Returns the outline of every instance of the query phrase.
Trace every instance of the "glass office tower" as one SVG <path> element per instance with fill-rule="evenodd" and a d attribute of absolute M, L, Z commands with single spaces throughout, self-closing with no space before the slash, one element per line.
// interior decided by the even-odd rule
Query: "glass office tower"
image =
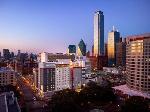
<path fill-rule="evenodd" d="M 94 15 L 94 55 L 97 56 L 104 55 L 104 16 L 102 11 L 96 11 Z"/>
<path fill-rule="evenodd" d="M 108 33 L 108 65 L 111 66 L 115 66 L 116 64 L 116 43 L 119 43 L 120 37 L 120 33 L 118 31 L 117 32 L 113 26 L 113 30 L 112 31 Z"/>

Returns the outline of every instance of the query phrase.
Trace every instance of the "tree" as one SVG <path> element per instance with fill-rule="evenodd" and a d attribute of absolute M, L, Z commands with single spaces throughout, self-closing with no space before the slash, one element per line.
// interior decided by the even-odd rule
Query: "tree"
<path fill-rule="evenodd" d="M 113 92 L 111 88 L 104 87 L 100 87 L 102 86 L 96 84 L 95 82 L 92 82 L 88 83 L 86 87 L 85 87 L 80 91 L 79 96 L 81 98 L 79 98 L 83 107 L 91 109 L 89 108 L 93 108 L 93 106 L 97 106 L 101 105 L 106 104 L 112 101 L 115 101 L 116 97 Z"/>
<path fill-rule="evenodd" d="M 149 112 L 148 101 L 141 97 L 137 96 L 133 96 L 131 97 L 125 101 L 125 103 L 121 108 L 121 112 Z"/>
<path fill-rule="evenodd" d="M 103 104 L 105 105 L 115 100 L 116 97 L 115 96 L 111 88 L 103 87 L 102 87 L 96 83 L 95 82 L 91 82 L 87 84 L 88 85 L 82 88 L 82 89 L 78 94 L 76 91 L 68 89 L 62 90 L 55 93 L 52 97 L 50 102 L 49 103 L 49 108 L 50 108 L 52 112 L 86 112 L 96 107 L 102 106 Z"/>
<path fill-rule="evenodd" d="M 67 89 L 63 90 L 62 90 L 55 93 L 52 97 L 51 101 L 49 103 L 52 112 L 80 112 L 81 110 L 78 98 L 78 93 L 73 90 Z"/>

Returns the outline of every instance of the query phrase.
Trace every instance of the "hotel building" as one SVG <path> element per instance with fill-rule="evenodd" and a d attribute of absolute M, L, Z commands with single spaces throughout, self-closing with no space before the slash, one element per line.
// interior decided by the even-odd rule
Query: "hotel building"
<path fill-rule="evenodd" d="M 126 54 L 126 66 L 127 82 L 127 86 L 132 89 L 135 90 L 137 90 L 143 92 L 150 93 L 150 34 L 144 34 L 142 35 L 138 35 L 127 37 Z"/>

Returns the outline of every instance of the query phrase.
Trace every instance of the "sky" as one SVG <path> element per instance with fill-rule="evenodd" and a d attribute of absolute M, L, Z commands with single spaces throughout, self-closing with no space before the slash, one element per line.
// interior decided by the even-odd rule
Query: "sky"
<path fill-rule="evenodd" d="M 61 52 L 66 52 L 69 44 L 73 44 L 77 45 L 82 38 L 87 45 L 87 47 L 90 51 L 93 44 L 94 33 L 93 30 L 93 26 L 94 12 L 98 10 L 103 11 L 104 15 L 104 19 L 105 41 L 107 42 L 108 33 L 112 28 L 112 26 L 115 26 L 121 34 L 122 38 L 130 35 L 146 33 L 150 32 L 150 0 L 0 0 L 0 52 L 3 48 L 7 48 L 12 51 L 16 51 L 19 49 L 23 52 L 32 52 L 36 53 L 43 52 L 54 52 L 52 53 Z"/>

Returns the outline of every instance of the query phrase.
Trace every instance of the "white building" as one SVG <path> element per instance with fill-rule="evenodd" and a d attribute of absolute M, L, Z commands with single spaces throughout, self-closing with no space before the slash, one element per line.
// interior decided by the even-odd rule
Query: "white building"
<path fill-rule="evenodd" d="M 71 59 L 62 59 L 64 58 L 60 59 L 61 58 L 57 59 L 54 59 L 56 60 L 52 62 L 48 62 L 48 53 L 43 53 L 45 54 L 41 55 L 41 62 L 39 62 L 38 67 L 38 73 L 36 69 L 34 69 L 34 84 L 39 88 L 42 93 L 47 94 L 49 92 L 56 91 L 68 88 L 72 88 L 71 87 L 70 65 Z"/>
<path fill-rule="evenodd" d="M 15 86 L 16 84 L 16 72 L 13 70 L 6 67 L 2 67 L 1 69 L 0 67 L 0 86 L 7 85 L 11 85 Z"/>
<path fill-rule="evenodd" d="M 71 87 L 71 79 L 70 68 L 69 63 L 67 64 L 56 64 L 56 68 L 55 81 L 55 89 L 56 91 L 68 88 L 70 89 Z"/>
<path fill-rule="evenodd" d="M 57 91 L 68 88 L 70 89 L 74 86 L 75 89 L 80 86 L 81 88 L 83 78 L 85 78 L 85 74 L 88 73 L 90 74 L 90 64 L 87 60 L 85 56 L 82 56 L 76 57 L 75 61 L 71 61 L 71 59 L 69 58 L 63 58 L 63 55 L 62 58 L 58 57 L 60 58 L 55 57 L 55 60 L 50 62 L 48 62 L 48 53 L 44 53 L 40 59 L 42 59 L 41 60 L 38 65 L 38 70 L 36 69 L 32 70 L 34 71 L 34 82 L 35 86 L 39 88 L 39 89 L 42 93 L 46 93 L 50 92 Z"/>

